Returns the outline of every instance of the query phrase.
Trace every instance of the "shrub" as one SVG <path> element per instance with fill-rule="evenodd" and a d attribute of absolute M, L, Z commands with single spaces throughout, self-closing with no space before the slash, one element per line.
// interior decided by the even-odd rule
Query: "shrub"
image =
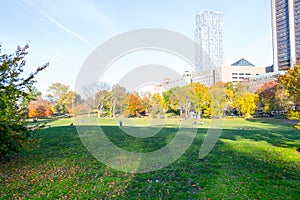
<path fill-rule="evenodd" d="M 300 118 L 300 111 L 290 109 L 287 114 L 288 119 L 295 120 L 299 120 Z"/>

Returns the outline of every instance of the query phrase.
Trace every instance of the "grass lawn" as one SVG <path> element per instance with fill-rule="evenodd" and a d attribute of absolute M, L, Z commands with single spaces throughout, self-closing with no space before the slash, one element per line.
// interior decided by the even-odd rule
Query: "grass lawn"
<path fill-rule="evenodd" d="M 113 198 L 120 199 L 300 199 L 300 154 L 296 152 L 296 148 L 300 146 L 300 134 L 290 125 L 285 124 L 283 120 L 257 120 L 229 119 L 225 121 L 224 129 L 218 142 L 212 151 L 203 160 L 198 158 L 199 149 L 207 132 L 207 125 L 199 126 L 197 135 L 191 146 L 182 157 L 167 167 L 157 171 L 141 174 L 132 174 L 113 170 L 96 160 L 83 146 L 74 126 L 69 126 L 73 119 L 61 119 L 50 123 L 51 127 L 38 132 L 38 138 L 41 139 L 40 147 L 22 151 L 19 158 L 5 164 L 0 164 L 0 198 L 5 199 L 38 199 L 42 198 L 59 199 L 109 199 Z M 169 138 L 173 136 L 177 130 L 177 120 L 169 121 L 169 126 L 156 135 L 150 138 L 138 139 L 122 133 L 112 120 L 106 119 L 100 122 L 105 124 L 104 129 L 114 133 L 108 137 L 120 147 L 134 151 L 149 151 L 160 148 L 165 145 Z M 147 123 L 140 118 L 136 123 L 142 126 L 136 128 L 137 132 Z"/>

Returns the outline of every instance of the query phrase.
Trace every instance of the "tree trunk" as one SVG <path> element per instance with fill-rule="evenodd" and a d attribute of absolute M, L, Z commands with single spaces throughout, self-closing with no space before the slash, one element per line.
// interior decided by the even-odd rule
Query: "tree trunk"
<path fill-rule="evenodd" d="M 113 118 L 115 118 L 115 114 L 116 110 L 115 112 L 116 107 L 116 103 L 117 102 L 113 101 Z"/>

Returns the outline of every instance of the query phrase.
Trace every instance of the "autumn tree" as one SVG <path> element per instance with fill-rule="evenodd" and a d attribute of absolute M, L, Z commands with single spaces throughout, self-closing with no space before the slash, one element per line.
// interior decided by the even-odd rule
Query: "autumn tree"
<path fill-rule="evenodd" d="M 151 104 L 150 108 L 151 116 L 163 115 L 165 114 L 165 110 L 164 105 L 165 105 L 163 96 L 159 95 L 161 94 L 154 93 L 156 94 L 153 94 L 150 100 L 150 106 Z"/>
<path fill-rule="evenodd" d="M 145 110 L 145 113 L 150 113 L 152 109 L 152 99 L 153 95 L 151 93 L 147 93 L 142 97 L 141 102 L 142 100 L 142 105 Z"/>
<path fill-rule="evenodd" d="M 205 116 L 209 116 L 210 114 L 210 97 L 209 88 L 206 86 L 199 83 L 192 83 L 181 88 L 177 87 L 173 88 L 163 93 L 164 101 L 165 108 L 166 108 L 170 111 L 176 113 L 180 112 L 180 115 L 184 114 L 187 117 L 190 112 L 194 112 L 201 115 L 204 114 Z"/>
<path fill-rule="evenodd" d="M 275 110 L 286 110 L 288 106 L 289 106 L 291 101 L 290 101 L 287 90 L 280 85 L 276 82 L 267 82 L 269 83 L 265 83 L 262 87 L 258 89 L 256 93 L 259 95 L 259 102 L 263 108 L 263 112 L 268 113 Z"/>
<path fill-rule="evenodd" d="M 187 86 L 191 88 L 192 94 L 191 92 L 192 98 L 192 105 L 193 103 L 195 113 L 200 114 L 200 115 L 205 113 L 205 115 L 209 113 L 205 112 L 209 110 L 209 109 L 211 98 L 210 99 L 209 89 L 208 87 L 197 82 L 195 83 L 191 83 Z"/>
<path fill-rule="evenodd" d="M 217 82 L 216 84 L 212 85 L 209 89 L 210 98 L 210 102 L 211 106 L 210 105 L 211 115 L 213 117 L 222 117 L 226 108 L 226 94 L 224 88 L 224 84 L 221 82 Z"/>
<path fill-rule="evenodd" d="M 170 98 L 170 106 L 173 110 L 177 110 L 176 109 L 180 111 L 180 116 L 183 116 L 184 113 L 184 117 L 188 117 L 189 112 L 193 109 L 193 103 L 192 105 L 193 96 L 193 92 L 191 88 L 188 85 L 174 90 Z"/>
<path fill-rule="evenodd" d="M 238 112 L 243 114 L 244 116 L 249 117 L 254 113 L 257 107 L 258 100 L 258 96 L 259 95 L 248 92 L 242 92 L 235 96 L 233 100 L 233 107 L 236 108 Z"/>
<path fill-rule="evenodd" d="M 121 113 L 121 112 L 123 108 L 123 101 L 125 100 L 126 96 L 126 89 L 123 87 L 117 84 L 112 87 L 112 99 L 111 97 L 112 103 L 112 113 L 113 117 L 116 117 L 116 113 Z"/>
<path fill-rule="evenodd" d="M 23 103 L 23 107 L 26 108 L 27 108 L 31 101 L 31 100 L 35 100 L 41 97 L 42 95 L 42 94 L 37 88 L 33 86 L 32 88 L 27 89 L 26 93 L 27 92 L 29 96 L 29 98 L 24 100 Z"/>
<path fill-rule="evenodd" d="M 177 99 L 175 95 L 173 95 L 174 92 L 179 89 L 179 87 L 175 87 L 170 89 L 165 92 L 163 92 L 163 96 L 165 105 L 164 105 L 168 113 L 169 112 L 170 112 L 178 114 L 178 103 Z"/>
<path fill-rule="evenodd" d="M 124 103 L 126 104 L 126 109 L 124 113 L 125 116 L 130 117 L 140 117 L 143 112 L 144 112 L 144 107 L 143 109 L 142 103 L 138 96 L 134 93 L 130 93 L 132 94 L 128 94 Z"/>
<path fill-rule="evenodd" d="M 29 46 L 22 47 L 18 46 L 16 51 L 12 54 L 2 54 L 1 48 L 2 46 L 0 44 L 0 139 L 0 158 L 8 157 L 11 152 L 16 152 L 31 141 L 33 137 L 32 132 L 30 128 L 26 126 L 26 112 L 25 101 L 29 101 L 31 97 L 28 91 L 32 89 L 33 85 L 36 81 L 34 79 L 37 74 L 48 66 L 48 63 L 47 63 L 41 67 L 38 67 L 35 72 L 26 77 L 23 73 L 24 69 L 26 63 L 25 58 L 28 53 L 27 50 Z"/>
<path fill-rule="evenodd" d="M 55 112 L 62 114 L 68 113 L 69 111 L 72 107 L 73 100 L 75 99 L 75 92 L 71 91 L 69 86 L 63 85 L 65 84 L 59 83 L 58 82 L 50 85 L 47 91 L 47 96 L 50 101 L 54 106 L 55 108 Z"/>
<path fill-rule="evenodd" d="M 28 110 L 28 116 L 32 118 L 33 117 L 50 117 L 53 113 L 54 111 L 50 101 L 46 100 L 42 98 L 39 98 L 36 100 L 31 101 L 27 108 Z"/>
<path fill-rule="evenodd" d="M 262 107 L 263 107 L 263 111 L 264 113 L 268 113 L 274 110 L 275 110 L 275 103 L 276 105 L 275 98 L 275 94 L 277 86 L 277 83 L 275 82 L 267 82 L 269 83 L 265 83 L 262 87 L 258 89 L 256 93 L 259 95 L 259 101 Z"/>
<path fill-rule="evenodd" d="M 300 117 L 300 63 L 299 63 L 293 67 L 289 69 L 287 73 L 278 77 L 278 81 L 288 92 L 290 97 L 294 99 L 294 105 L 296 109 L 295 110 L 291 109 L 289 109 L 289 111 L 287 115 L 289 119 L 299 119 Z M 295 128 L 300 127 L 300 122 L 297 127 Z"/>
<path fill-rule="evenodd" d="M 291 96 L 295 98 L 297 104 L 298 103 L 300 102 L 300 63 L 294 67 L 289 69 L 287 73 L 278 77 L 278 81 L 281 85 L 287 89 L 290 95 Z"/>
<path fill-rule="evenodd" d="M 110 111 L 112 110 L 112 106 L 110 103 L 112 100 L 112 93 L 109 89 L 109 86 L 104 83 L 100 83 L 99 87 L 95 94 L 95 97 L 97 109 L 97 115 L 98 117 L 102 117 L 104 114 L 104 110 L 108 110 Z"/>

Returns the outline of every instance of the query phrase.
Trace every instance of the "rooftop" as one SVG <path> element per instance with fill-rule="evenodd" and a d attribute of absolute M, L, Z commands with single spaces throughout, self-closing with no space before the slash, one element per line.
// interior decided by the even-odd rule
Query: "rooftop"
<path fill-rule="evenodd" d="M 243 58 L 238 61 L 232 64 L 231 66 L 250 66 L 254 67 L 254 65 L 248 61 Z"/>

